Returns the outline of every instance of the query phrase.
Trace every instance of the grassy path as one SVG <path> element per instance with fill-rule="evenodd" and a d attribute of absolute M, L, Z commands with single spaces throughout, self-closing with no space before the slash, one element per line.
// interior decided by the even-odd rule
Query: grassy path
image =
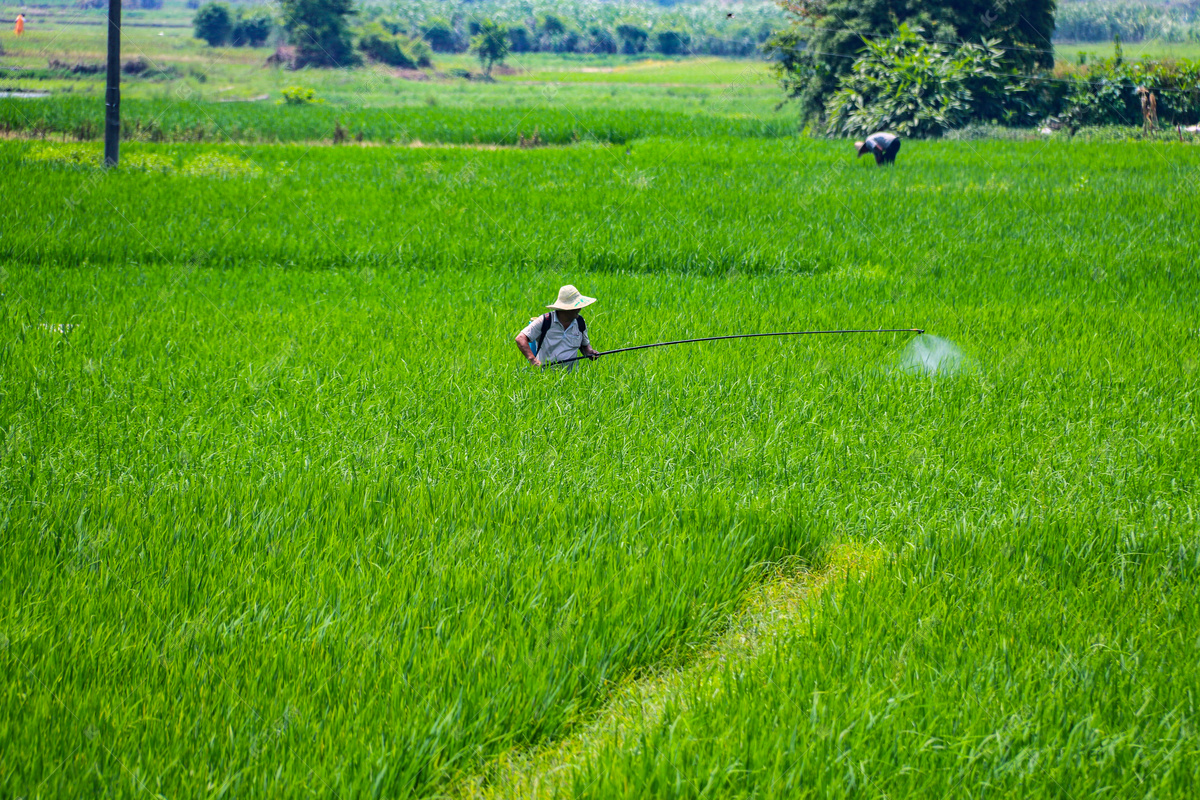
<path fill-rule="evenodd" d="M 786 633 L 794 633 L 809 614 L 813 601 L 840 581 L 863 580 L 879 561 L 880 549 L 854 544 L 835 545 L 823 569 L 811 570 L 791 564 L 781 566 L 773 578 L 753 589 L 744 608 L 724 634 L 689 663 L 631 679 L 615 692 L 612 700 L 579 733 L 524 753 L 511 753 L 495 761 L 487 770 L 457 786 L 448 796 L 476 800 L 507 798 L 544 798 L 569 795 L 588 755 L 603 748 L 633 750 L 643 745 L 642 731 L 659 724 L 686 706 L 686 697 L 702 691 L 715 697 L 720 693 L 723 673 L 742 670 Z"/>

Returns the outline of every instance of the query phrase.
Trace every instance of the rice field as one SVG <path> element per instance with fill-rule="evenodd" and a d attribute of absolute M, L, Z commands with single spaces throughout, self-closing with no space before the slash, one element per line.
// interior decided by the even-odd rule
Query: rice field
<path fill-rule="evenodd" d="M 1197 217 L 1188 193 L 1200 163 L 1194 148 L 1166 143 L 908 142 L 891 171 L 854 160 L 845 143 L 803 138 L 675 136 L 537 149 L 126 143 L 120 168 L 100 171 L 98 143 L 0 141 L 0 236 L 0 533 L 1 794 L 5 796 L 498 797 L 1189 796 L 1196 781 L 1197 547 Z M 567 281 L 600 300 L 586 315 L 599 349 L 671 338 L 808 328 L 923 327 L 928 333 L 720 342 L 609 356 L 570 375 L 530 371 L 511 339 Z M 793 599 L 748 646 L 739 620 L 781 579 Z M 848 547 L 868 555 L 853 573 L 836 556 Z M 518 782 L 506 764 L 531 764 Z"/>
<path fill-rule="evenodd" d="M 261 67 L 266 50 L 211 51 L 190 38 L 190 13 L 171 0 L 165 12 L 127 10 L 129 47 L 175 72 L 125 81 L 121 165 L 101 170 L 102 80 L 47 72 L 47 58 L 102 59 L 102 35 L 85 12 L 43 10 L 20 43 L 4 37 L 5 90 L 49 90 L 49 98 L 0 98 L 0 732 L 0 797 L 571 797 L 1190 797 L 1200 777 L 1195 699 L 1200 655 L 1197 389 L 1200 154 L 1192 139 L 1110 143 L 1085 139 L 905 141 L 894 170 L 854 159 L 850 143 L 803 136 L 761 61 L 524 55 L 493 84 L 438 77 L 413 81 L 374 70 L 289 72 Z M 568 374 L 530 370 L 512 338 L 568 282 L 600 300 L 585 313 L 596 348 L 730 333 L 845 328 L 925 328 L 927 335 L 875 334 L 725 341 L 610 355 Z M 323 103 L 295 108 L 275 102 L 288 84 L 312 86 Z M 462 54 L 438 58 L 438 70 L 473 68 Z"/>

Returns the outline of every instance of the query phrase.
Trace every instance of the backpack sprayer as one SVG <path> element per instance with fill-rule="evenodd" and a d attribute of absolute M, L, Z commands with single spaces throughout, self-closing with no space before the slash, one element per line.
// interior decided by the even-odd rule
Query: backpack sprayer
<path fill-rule="evenodd" d="M 915 333 L 919 335 L 925 333 L 924 329 L 847 329 L 845 330 L 820 330 L 742 334 L 697 338 L 638 345 L 599 352 L 597 357 L 618 353 L 672 345 L 731 339 L 782 336 L 850 334 L 883 333 Z M 564 364 L 588 358 L 588 356 L 577 356 L 552 363 L 557 364 Z"/>

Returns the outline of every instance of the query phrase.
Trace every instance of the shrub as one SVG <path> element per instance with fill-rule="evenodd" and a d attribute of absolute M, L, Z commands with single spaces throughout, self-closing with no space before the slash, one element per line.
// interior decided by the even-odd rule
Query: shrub
<path fill-rule="evenodd" d="M 591 25 L 588 30 L 588 48 L 591 52 L 609 54 L 614 54 L 618 52 L 619 48 L 617 40 L 610 29 L 601 25 Z"/>
<path fill-rule="evenodd" d="M 204 40 L 210 46 L 214 47 L 226 45 L 230 41 L 233 30 L 233 15 L 228 5 L 216 2 L 209 2 L 199 8 L 193 19 L 193 28 L 195 38 Z"/>
<path fill-rule="evenodd" d="M 422 36 L 429 45 L 435 52 L 446 53 L 451 53 L 459 51 L 457 37 L 453 28 L 445 19 L 434 19 L 427 22 L 422 29 Z"/>
<path fill-rule="evenodd" d="M 1164 125 L 1193 124 L 1200 118 L 1200 63 L 1187 60 L 1171 61 L 1146 61 L 1127 63 L 1111 58 L 1073 76 L 1059 112 L 1071 128 L 1082 125 L 1142 125 L 1141 101 L 1136 89 L 1142 85 L 1156 94 L 1158 120 Z"/>
<path fill-rule="evenodd" d="M 539 25 L 540 29 L 546 35 L 552 37 L 559 36 L 566 32 L 567 26 L 564 20 L 555 14 L 551 13 L 546 13 L 542 18 Z"/>
<path fill-rule="evenodd" d="M 290 86 L 282 91 L 282 97 L 281 104 L 294 105 L 307 105 L 316 104 L 322 102 L 316 95 L 315 91 L 310 88 L 299 86 Z"/>
<path fill-rule="evenodd" d="M 997 111 L 1016 106 L 1011 97 L 1027 89 L 1013 74 L 1006 74 L 1000 60 L 1003 52 L 995 39 L 981 45 L 963 44 L 952 51 L 945 45 L 924 40 L 919 29 L 902 25 L 896 35 L 885 40 L 868 42 L 865 53 L 854 62 L 851 72 L 839 81 L 839 86 L 826 107 L 827 128 L 830 132 L 847 135 L 861 135 L 883 130 L 911 136 L 938 136 L 946 129 L 956 127 L 973 119 L 989 118 Z"/>
<path fill-rule="evenodd" d="M 616 27 L 617 36 L 621 42 L 621 52 L 627 54 L 638 54 L 644 51 L 650 33 L 643 28 L 633 23 L 622 23 Z"/>
<path fill-rule="evenodd" d="M 366 27 L 359 41 L 358 47 L 365 55 L 375 61 L 401 68 L 412 69 L 431 66 L 430 50 L 424 42 L 416 42 L 391 34 L 381 24 L 373 24 Z"/>
<path fill-rule="evenodd" d="M 521 24 L 517 24 L 509 27 L 508 34 L 511 52 L 521 53 L 530 51 L 533 47 L 533 41 L 527 28 Z"/>
<path fill-rule="evenodd" d="M 893 36 L 902 24 L 930 29 L 930 39 L 942 42 L 977 42 L 985 38 L 998 37 L 1003 67 L 1029 72 L 1037 68 L 1053 68 L 1053 56 L 1047 45 L 1053 33 L 1055 0 L 1008 0 L 999 3 L 988 0 L 919 0 L 901 5 L 886 0 L 819 0 L 815 2 L 788 2 L 786 6 L 793 24 L 769 38 L 765 50 L 776 62 L 775 68 L 789 98 L 799 101 L 802 115 L 815 118 L 824 111 L 841 78 L 848 74 L 865 44 Z"/>
<path fill-rule="evenodd" d="M 655 50 L 664 55 L 677 55 L 685 53 L 690 45 L 690 36 L 684 31 L 669 29 L 655 33 Z"/>
<path fill-rule="evenodd" d="M 352 66 L 361 62 L 355 53 L 347 18 L 356 13 L 353 0 L 281 0 L 285 27 L 296 50 L 294 66 L 335 67 Z"/>
<path fill-rule="evenodd" d="M 232 38 L 232 44 L 238 46 L 261 47 L 265 45 L 273 27 L 274 23 L 270 13 L 262 9 L 246 14 L 239 8 L 237 18 L 233 25 Z"/>

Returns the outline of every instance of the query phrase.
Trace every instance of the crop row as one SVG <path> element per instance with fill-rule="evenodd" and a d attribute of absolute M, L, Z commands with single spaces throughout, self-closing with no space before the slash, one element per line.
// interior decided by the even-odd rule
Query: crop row
<path fill-rule="evenodd" d="M 339 129 L 348 140 L 406 144 L 412 141 L 514 145 L 535 135 L 540 143 L 559 144 L 588 141 L 622 144 L 635 139 L 656 136 L 786 137 L 796 130 L 795 120 L 788 116 L 695 113 L 644 108 L 575 107 L 560 103 L 523 107 L 499 107 L 483 110 L 430 107 L 347 107 L 316 105 L 301 107 L 273 106 L 256 103 L 214 103 L 132 99 L 122 103 L 122 129 L 124 138 L 140 141 L 231 141 L 245 143 L 331 141 Z M 0 130 L 92 140 L 102 138 L 104 106 L 98 99 L 78 96 L 61 96 L 34 101 L 0 101 Z"/>

